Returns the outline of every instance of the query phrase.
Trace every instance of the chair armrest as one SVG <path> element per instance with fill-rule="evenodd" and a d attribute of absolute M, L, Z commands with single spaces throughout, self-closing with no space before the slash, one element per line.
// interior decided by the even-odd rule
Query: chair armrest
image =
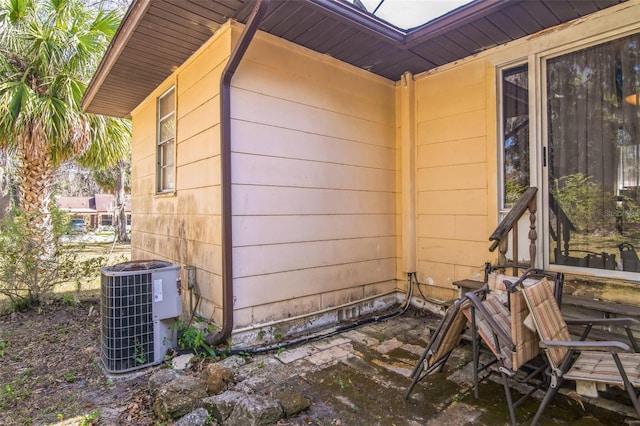
<path fill-rule="evenodd" d="M 628 326 L 640 325 L 640 321 L 633 318 L 581 318 L 575 319 L 565 318 L 565 322 L 569 325 L 610 325 L 623 327 Z"/>
<path fill-rule="evenodd" d="M 485 282 L 481 288 L 468 292 L 466 292 L 472 294 L 478 298 L 484 299 L 487 295 L 489 292 L 489 288 L 487 283 Z"/>
<path fill-rule="evenodd" d="M 629 352 L 630 348 L 627 344 L 617 341 L 540 341 L 539 345 L 543 348 L 548 348 L 561 347 L 583 351 L 598 351 L 621 352 Z"/>

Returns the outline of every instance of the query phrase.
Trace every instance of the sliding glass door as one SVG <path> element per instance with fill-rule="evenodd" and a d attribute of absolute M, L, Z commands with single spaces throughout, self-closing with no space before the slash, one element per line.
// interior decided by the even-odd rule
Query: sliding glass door
<path fill-rule="evenodd" d="M 633 35 L 549 59 L 545 62 L 547 146 L 542 149 L 542 164 L 547 167 L 548 226 L 549 264 L 640 272 L 640 262 L 636 253 L 640 246 L 640 143 L 638 92 L 640 88 L 640 35 Z"/>

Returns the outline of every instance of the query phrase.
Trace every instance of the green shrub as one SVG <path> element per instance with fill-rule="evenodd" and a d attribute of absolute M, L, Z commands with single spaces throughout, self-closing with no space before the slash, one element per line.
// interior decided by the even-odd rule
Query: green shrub
<path fill-rule="evenodd" d="M 24 310 L 39 305 L 45 296 L 51 292 L 57 285 L 75 281 L 79 286 L 82 281 L 96 276 L 105 259 L 97 258 L 86 260 L 80 258 L 78 247 L 63 244 L 62 237 L 67 231 L 68 216 L 54 207 L 51 211 L 51 228 L 40 232 L 31 228 L 30 224 L 35 222 L 24 217 L 19 210 L 15 210 L 12 215 L 0 222 L 0 295 L 6 296 L 10 301 L 13 309 Z"/>
<path fill-rule="evenodd" d="M 613 227 L 614 216 L 609 217 L 604 213 L 616 206 L 616 199 L 615 194 L 611 191 L 605 192 L 600 185 L 593 182 L 591 177 L 581 173 L 575 173 L 555 179 L 551 192 L 568 218 L 579 232 L 592 232 L 593 230 L 604 226 Z"/>

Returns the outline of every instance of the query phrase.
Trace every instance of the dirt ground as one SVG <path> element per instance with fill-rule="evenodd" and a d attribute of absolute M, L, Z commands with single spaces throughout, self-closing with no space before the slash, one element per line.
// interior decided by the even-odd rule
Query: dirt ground
<path fill-rule="evenodd" d="M 281 425 L 315 424 L 324 426 L 373 424 L 471 424 L 488 425 L 505 424 L 508 420 L 501 384 L 489 381 L 483 384 L 481 400 L 475 400 L 471 387 L 460 373 L 468 370 L 470 345 L 461 345 L 460 352 L 453 355 L 448 370 L 425 379 L 414 392 L 410 401 L 404 399 L 409 373 L 421 353 L 436 322 L 430 323 L 431 316 L 410 309 L 394 321 L 372 323 L 334 337 L 268 355 L 256 355 L 247 362 L 244 386 L 268 395 L 284 390 L 296 390 L 310 397 L 313 406 L 307 411 Z M 100 310 L 97 296 L 100 281 L 95 286 L 82 287 L 82 303 L 75 298 L 75 292 L 56 294 L 53 301 L 27 312 L 0 313 L 0 426 L 35 425 L 120 425 L 127 426 L 168 425 L 155 417 L 147 385 L 150 374 L 163 365 L 146 369 L 143 375 L 125 380 L 105 374 L 100 365 Z M 575 403 L 571 398 L 564 398 L 547 409 L 547 423 L 576 425 L 625 424 L 625 414 Z M 87 257 L 108 249 L 114 263 L 125 260 L 127 248 L 112 249 L 100 244 L 87 249 Z M 518 416 L 530 420 L 540 402 L 531 400 L 519 407 Z M 203 369 L 202 360 L 194 370 Z"/>
<path fill-rule="evenodd" d="M 24 312 L 7 312 L 6 299 L 0 305 L 0 425 L 77 425 L 108 424 L 139 425 L 156 424 L 145 388 L 146 380 L 123 382 L 106 377 L 99 364 L 100 315 L 98 298 L 100 286 L 99 271 L 80 287 L 71 283 L 65 288 L 58 288 L 50 301 L 35 310 Z M 70 239 L 69 244 L 76 244 L 84 257 L 102 256 L 110 265 L 130 259 L 130 246 L 126 244 L 111 244 L 112 236 L 102 237 L 93 233 Z M 83 302 L 78 301 L 79 294 Z"/>
<path fill-rule="evenodd" d="M 145 387 L 147 380 L 122 382 L 108 378 L 101 369 L 99 361 L 100 318 L 98 301 L 78 303 L 69 298 L 45 304 L 39 309 L 23 313 L 12 313 L 0 315 L 0 424 L 8 426 L 53 424 L 68 425 L 80 424 L 84 425 L 99 424 L 145 425 L 156 424 Z"/>
<path fill-rule="evenodd" d="M 312 401 L 310 409 L 279 424 L 300 426 L 309 424 L 327 426 L 344 425 L 505 425 L 509 419 L 501 383 L 488 380 L 481 384 L 481 400 L 474 399 L 471 383 L 470 344 L 460 345 L 444 371 L 427 377 L 417 386 L 409 400 L 404 398 L 410 372 L 436 322 L 431 316 L 415 315 L 410 311 L 392 320 L 371 323 L 326 339 L 268 354 L 254 354 L 240 369 L 237 390 L 271 396 L 286 390 L 300 392 Z M 0 314 L 0 426 L 32 425 L 141 425 L 169 425 L 155 418 L 147 388 L 149 376 L 164 365 L 142 369 L 137 379 L 128 375 L 123 379 L 105 374 L 100 367 L 100 315 L 97 301 L 74 302 L 72 298 L 64 298 L 28 312 Z M 554 400 L 543 418 L 543 424 L 589 425 L 636 424 L 616 409 L 607 410 L 562 397 Z M 517 417 L 528 424 L 540 402 L 531 399 L 517 409 Z M 207 361 L 200 359 L 187 374 L 199 373 Z"/>

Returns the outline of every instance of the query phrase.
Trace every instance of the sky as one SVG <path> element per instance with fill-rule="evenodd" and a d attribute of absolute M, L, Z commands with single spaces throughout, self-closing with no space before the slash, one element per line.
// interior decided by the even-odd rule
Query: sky
<path fill-rule="evenodd" d="M 423 24 L 445 14 L 450 11 L 465 4 L 469 3 L 473 0 L 384 0 L 382 4 L 376 13 L 377 16 L 398 27 L 405 29 L 412 28 Z M 373 12 L 380 3 L 381 0 L 360 0 L 365 6 L 369 12 Z M 352 0 L 347 1 L 354 2 Z"/>

